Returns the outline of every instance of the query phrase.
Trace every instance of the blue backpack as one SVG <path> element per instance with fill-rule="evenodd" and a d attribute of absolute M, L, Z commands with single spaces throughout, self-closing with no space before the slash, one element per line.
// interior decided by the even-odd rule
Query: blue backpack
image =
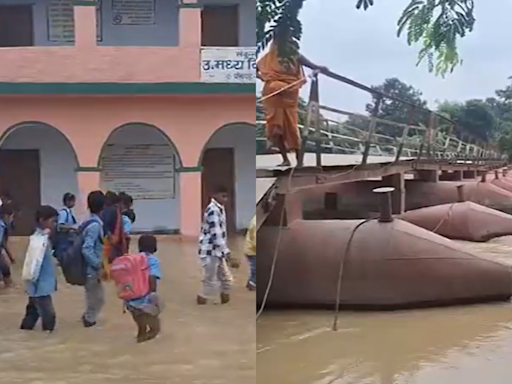
<path fill-rule="evenodd" d="M 87 279 L 87 264 L 82 252 L 82 248 L 84 243 L 84 239 L 83 232 L 89 225 L 95 222 L 100 223 L 96 220 L 90 219 L 80 225 L 71 245 L 66 249 L 56 254 L 57 258 L 67 284 L 79 286 L 84 286 Z"/>

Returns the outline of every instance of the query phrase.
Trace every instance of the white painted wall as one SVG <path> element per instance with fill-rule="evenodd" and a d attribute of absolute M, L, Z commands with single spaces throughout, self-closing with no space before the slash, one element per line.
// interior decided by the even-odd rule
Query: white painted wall
<path fill-rule="evenodd" d="M 255 212 L 256 186 L 256 165 L 255 128 L 247 124 L 233 124 L 225 127 L 216 132 L 210 139 L 205 148 L 234 148 L 235 152 L 235 174 L 236 214 L 236 225 L 237 229 L 243 229 L 247 228 Z"/>
<path fill-rule="evenodd" d="M 64 135 L 57 130 L 43 125 L 33 124 L 29 124 L 19 127 L 7 136 L 1 146 L 2 149 L 26 149 L 39 150 L 40 155 L 41 175 L 41 203 L 51 205 L 57 208 L 62 207 L 62 197 L 64 193 L 69 192 L 73 193 L 78 197 L 78 182 L 76 176 L 75 169 L 77 165 L 75 154 L 73 148 Z"/>
<path fill-rule="evenodd" d="M 109 46 L 160 46 L 164 47 L 179 46 L 179 15 L 178 0 L 156 0 L 155 24 L 149 25 L 116 25 L 113 21 L 112 0 L 101 0 L 101 17 L 102 39 L 98 44 Z M 210 5 L 225 4 L 240 4 L 240 22 L 239 29 L 241 46 L 255 46 L 255 19 L 256 15 L 255 0 L 201 0 L 201 3 Z M 29 4 L 33 6 L 34 22 L 34 38 L 36 46 L 69 45 L 74 43 L 56 43 L 48 40 L 47 6 L 49 0 L 0 0 L 0 5 Z"/>
<path fill-rule="evenodd" d="M 174 186 L 175 194 L 173 199 L 155 200 L 138 200 L 134 201 L 134 209 L 136 213 L 137 219 L 132 229 L 134 231 L 154 231 L 177 232 L 180 227 L 180 203 L 179 194 L 180 190 L 179 183 L 179 173 L 175 173 L 175 184 Z M 130 124 L 114 132 L 106 143 L 129 144 L 157 144 L 168 143 L 163 134 L 156 129 L 142 124 Z M 174 148 L 169 145 L 169 151 L 176 155 L 175 167 L 179 167 L 179 162 Z"/>

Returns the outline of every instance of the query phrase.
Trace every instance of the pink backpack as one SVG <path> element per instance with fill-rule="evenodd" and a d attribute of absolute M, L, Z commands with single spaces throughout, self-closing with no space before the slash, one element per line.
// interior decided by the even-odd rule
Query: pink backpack
<path fill-rule="evenodd" d="M 149 264 L 147 258 L 143 253 L 121 256 L 115 259 L 111 265 L 110 274 L 112 279 L 115 283 L 118 297 L 123 300 L 131 300 L 141 298 L 148 294 L 150 290 L 149 281 Z"/>

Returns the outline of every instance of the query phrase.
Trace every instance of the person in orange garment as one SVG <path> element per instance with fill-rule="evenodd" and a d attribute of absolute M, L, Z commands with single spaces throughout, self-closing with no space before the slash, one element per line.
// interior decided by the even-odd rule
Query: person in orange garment
<path fill-rule="evenodd" d="M 257 62 L 257 77 L 264 82 L 262 94 L 263 98 L 263 104 L 266 116 L 266 134 L 268 142 L 279 150 L 283 160 L 279 166 L 291 166 L 287 153 L 291 151 L 295 152 L 298 161 L 301 142 L 298 126 L 298 112 L 299 90 L 306 82 L 303 66 L 307 67 L 317 72 L 325 72 L 329 70 L 325 67 L 314 64 L 298 52 L 289 65 L 283 66 L 278 55 L 277 42 L 281 39 L 287 39 L 289 32 L 283 29 L 275 32 L 274 41 L 270 43 L 269 51 Z"/>

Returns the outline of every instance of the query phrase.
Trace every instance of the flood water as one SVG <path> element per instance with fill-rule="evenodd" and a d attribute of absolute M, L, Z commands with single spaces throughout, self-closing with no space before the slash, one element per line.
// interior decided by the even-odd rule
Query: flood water
<path fill-rule="evenodd" d="M 111 283 L 107 285 L 106 306 L 99 320 L 98 327 L 86 329 L 79 323 L 84 306 L 83 290 L 65 284 L 61 278 L 58 292 L 53 296 L 58 318 L 57 331 L 49 336 L 38 330 L 30 332 L 18 330 L 26 302 L 26 295 L 20 290 L 0 293 L 0 384 L 172 384 L 176 383 L 199 384 L 250 384 L 255 382 L 255 295 L 244 288 L 247 276 L 247 267 L 244 262 L 241 269 L 234 272 L 236 281 L 231 304 L 197 307 L 195 300 L 200 284 L 201 271 L 196 254 L 197 244 L 182 243 L 168 239 L 160 239 L 158 255 L 161 261 L 164 276 L 158 289 L 166 305 L 161 317 L 162 323 L 162 333 L 157 339 L 140 345 L 135 342 L 135 326 L 130 314 L 123 314 L 121 301 L 117 299 Z M 17 254 L 22 254 L 26 248 L 26 240 L 13 238 L 13 244 Z M 231 243 L 233 252 L 241 257 L 241 242 Z M 21 259 L 12 275 L 19 280 Z"/>
<path fill-rule="evenodd" d="M 374 313 L 341 312 L 337 332 L 332 331 L 333 313 L 327 311 L 287 312 L 266 312 L 259 320 L 257 326 L 257 383 L 262 384 L 490 384 L 509 384 L 512 379 L 512 303 L 499 303 L 473 306 Z M 475 253 L 512 265 L 512 237 L 508 236 L 481 244 L 459 242 Z"/>

